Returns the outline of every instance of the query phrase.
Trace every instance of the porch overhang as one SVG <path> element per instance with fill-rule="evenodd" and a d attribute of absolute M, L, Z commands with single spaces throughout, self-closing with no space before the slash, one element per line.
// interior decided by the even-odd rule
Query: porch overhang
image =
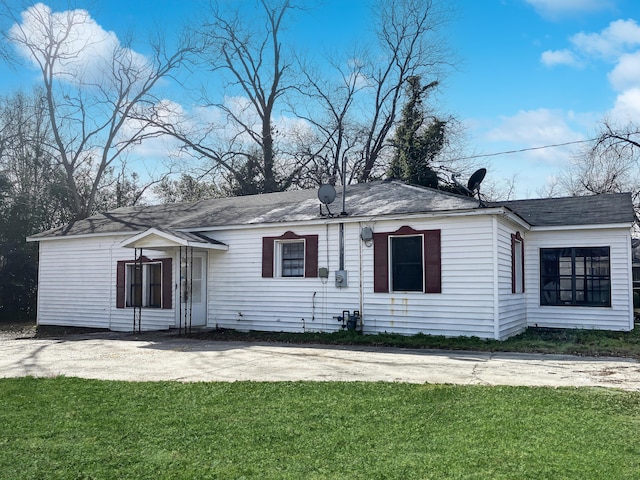
<path fill-rule="evenodd" d="M 122 247 L 129 248 L 135 248 L 155 250 L 165 250 L 170 248 L 183 247 L 190 247 L 200 249 L 210 250 L 227 251 L 229 247 L 225 244 L 216 240 L 207 237 L 199 233 L 174 231 L 156 228 L 151 228 L 143 232 L 125 240 L 121 244 Z"/>

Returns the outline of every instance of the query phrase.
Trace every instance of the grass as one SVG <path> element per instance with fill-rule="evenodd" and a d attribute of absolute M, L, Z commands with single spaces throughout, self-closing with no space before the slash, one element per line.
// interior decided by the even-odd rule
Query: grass
<path fill-rule="evenodd" d="M 618 332 L 594 330 L 530 328 L 523 333 L 503 341 L 481 339 L 477 337 L 448 337 L 419 334 L 412 336 L 385 333 L 373 335 L 362 335 L 352 331 L 341 331 L 334 333 L 293 333 L 271 332 L 242 332 L 224 329 L 192 334 L 194 338 L 214 340 L 263 341 L 295 343 L 310 343 L 344 345 L 359 345 L 438 349 L 538 353 L 628 357 L 640 359 L 640 326 L 629 332 Z"/>
<path fill-rule="evenodd" d="M 637 478 L 640 467 L 640 393 L 598 389 L 561 389 L 371 383 L 149 383 L 106 382 L 66 378 L 38 379 L 0 379 L 0 478 L 23 479 L 241 479 L 401 479 L 436 478 L 459 479 Z"/>

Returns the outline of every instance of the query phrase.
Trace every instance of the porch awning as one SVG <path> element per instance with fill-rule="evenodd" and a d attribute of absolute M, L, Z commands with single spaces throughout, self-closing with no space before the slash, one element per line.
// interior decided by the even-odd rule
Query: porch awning
<path fill-rule="evenodd" d="M 224 251 L 228 250 L 228 245 L 200 234 L 192 232 L 183 232 L 171 230 L 155 228 L 151 228 L 146 231 L 125 240 L 120 245 L 126 248 L 138 248 L 163 250 L 174 247 L 190 247 L 202 249 Z"/>

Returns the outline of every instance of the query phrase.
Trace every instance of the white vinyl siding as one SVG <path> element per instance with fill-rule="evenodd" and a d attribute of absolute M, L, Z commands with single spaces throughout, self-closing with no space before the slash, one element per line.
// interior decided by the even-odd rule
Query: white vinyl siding
<path fill-rule="evenodd" d="M 380 221 L 375 223 L 374 232 L 393 232 L 406 224 L 417 230 L 441 229 L 441 293 L 427 294 L 420 292 L 373 293 L 373 260 L 372 249 L 366 249 L 363 263 L 364 281 L 364 308 L 365 332 L 391 332 L 403 334 L 421 333 L 452 336 L 461 335 L 494 338 L 493 317 L 494 312 L 493 291 L 493 256 L 492 252 L 493 238 L 491 216 L 452 219 L 434 219 L 430 221 L 412 221 L 408 220 L 389 222 Z"/>
<path fill-rule="evenodd" d="M 527 300 L 527 312 L 529 326 L 618 330 L 629 330 L 633 327 L 632 310 L 630 306 L 632 282 L 630 271 L 630 233 L 628 229 L 591 230 L 548 232 L 530 232 L 525 242 L 525 284 Z M 610 247 L 611 295 L 611 307 L 573 306 L 540 306 L 540 248 L 600 247 Z"/>
<path fill-rule="evenodd" d="M 345 268 L 349 273 L 348 288 L 335 288 L 332 274 L 339 266 L 338 223 L 294 230 L 298 235 L 319 234 L 318 266 L 329 268 L 330 278 L 261 278 L 260 238 L 281 235 L 285 229 L 272 227 L 259 229 L 227 230 L 211 233 L 211 237 L 230 245 L 228 252 L 211 254 L 209 276 L 209 326 L 249 330 L 286 331 L 336 331 L 341 325 L 334 317 L 342 314 L 342 310 L 360 310 L 363 317 L 365 333 L 391 332 L 403 334 L 420 333 L 451 336 L 462 335 L 495 338 L 494 237 L 492 216 L 473 216 L 463 219 L 436 219 L 428 221 L 377 221 L 373 226 L 374 232 L 393 232 L 406 225 L 418 230 L 441 230 L 442 293 L 405 292 L 373 293 L 373 248 L 359 240 L 360 228 L 369 225 L 365 223 L 345 223 Z M 506 325 L 501 333 L 524 329 L 524 300 L 521 296 L 504 303 L 504 308 L 514 323 Z M 501 279 L 506 293 L 511 297 L 511 275 L 510 230 L 505 229 L 504 240 L 506 249 L 500 263 Z"/>
<path fill-rule="evenodd" d="M 336 331 L 342 327 L 337 318 L 345 310 L 362 312 L 365 333 L 391 332 L 409 335 L 419 333 L 452 336 L 477 336 L 483 338 L 505 338 L 531 326 L 594 328 L 628 330 L 632 327 L 630 245 L 630 231 L 624 229 L 530 232 L 500 216 L 471 214 L 464 216 L 396 220 L 344 221 L 345 268 L 348 272 L 348 286 L 336 289 L 333 273 L 339 269 L 339 222 L 329 219 L 324 223 L 225 229 L 207 234 L 230 246 L 227 251 L 210 251 L 207 264 L 207 326 L 247 330 L 280 331 Z M 132 331 L 134 308 L 116 308 L 116 269 L 118 261 L 134 259 L 134 250 L 120 247 L 123 236 L 97 237 L 44 241 L 40 243 L 38 322 L 43 325 L 66 325 L 108 328 L 119 331 Z M 366 226 L 379 233 L 394 232 L 405 225 L 417 230 L 441 230 L 441 293 L 405 292 L 374 293 L 374 247 L 360 240 L 360 229 Z M 609 246 L 611 250 L 612 307 L 541 307 L 539 303 L 539 248 Z M 329 269 L 329 278 L 282 277 L 262 278 L 262 238 L 280 236 L 290 230 L 299 235 L 318 235 L 318 267 Z M 176 291 L 179 262 L 175 251 L 146 251 L 142 253 L 150 259 L 173 257 L 174 275 L 173 309 L 142 308 L 142 330 L 166 329 L 177 325 Z M 523 235 L 525 254 L 525 293 L 512 294 L 511 235 L 518 231 Z"/>
<path fill-rule="evenodd" d="M 525 330 L 527 325 L 525 293 L 512 293 L 512 239 L 511 235 L 519 231 L 524 238 L 524 242 L 525 246 L 527 242 L 525 232 L 505 222 L 498 222 L 498 235 L 497 244 L 498 266 L 498 315 L 499 321 L 497 338 L 503 339 L 521 332 Z M 524 287 L 526 291 L 529 287 L 525 280 Z"/>
<path fill-rule="evenodd" d="M 134 250 L 119 247 L 123 236 L 99 237 L 44 241 L 40 243 L 38 304 L 38 324 L 45 325 L 79 326 L 97 328 L 108 328 L 115 331 L 133 331 L 133 308 L 116 309 L 116 269 L 118 260 L 134 260 Z M 175 322 L 175 311 L 171 309 L 143 309 L 141 330 L 157 330 L 171 328 Z M 144 254 L 153 257 L 160 256 L 158 251 L 145 251 Z"/>
<path fill-rule="evenodd" d="M 210 252 L 208 295 L 208 325 L 244 330 L 285 331 L 333 331 L 339 329 L 341 324 L 333 318 L 344 309 L 358 310 L 357 267 L 358 234 L 356 228 L 348 230 L 345 242 L 347 246 L 346 268 L 353 272 L 348 288 L 336 289 L 333 282 L 333 271 L 338 269 L 338 223 L 330 225 L 302 226 L 293 228 L 271 227 L 251 229 L 227 230 L 211 233 L 210 236 L 230 246 L 228 252 Z M 318 267 L 328 267 L 331 273 L 329 280 L 316 277 L 262 277 L 262 238 L 279 236 L 291 229 L 298 235 L 318 235 Z M 329 240 L 330 258 L 327 261 L 327 231 Z M 355 259 L 352 253 L 355 246 Z"/>

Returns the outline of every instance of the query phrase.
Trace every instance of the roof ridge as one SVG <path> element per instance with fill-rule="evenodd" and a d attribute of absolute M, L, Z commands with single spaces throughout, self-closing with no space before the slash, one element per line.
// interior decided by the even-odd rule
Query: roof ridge
<path fill-rule="evenodd" d="M 414 184 L 398 179 L 392 179 L 390 183 L 395 183 L 411 188 L 422 191 L 425 190 L 444 195 L 449 196 L 456 198 L 463 199 L 467 199 L 477 200 L 477 198 L 466 195 L 459 194 L 452 192 L 431 187 Z"/>

